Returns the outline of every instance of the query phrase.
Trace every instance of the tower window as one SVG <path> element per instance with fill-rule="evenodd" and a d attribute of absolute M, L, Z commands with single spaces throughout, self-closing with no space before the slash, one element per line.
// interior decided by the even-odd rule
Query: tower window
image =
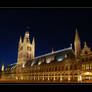
<path fill-rule="evenodd" d="M 85 54 L 88 54 L 87 50 L 86 52 L 85 50 Z"/>
<path fill-rule="evenodd" d="M 28 46 L 27 49 L 29 51 L 31 51 L 31 47 Z"/>
<path fill-rule="evenodd" d="M 23 47 L 20 47 L 20 50 L 23 50 Z"/>

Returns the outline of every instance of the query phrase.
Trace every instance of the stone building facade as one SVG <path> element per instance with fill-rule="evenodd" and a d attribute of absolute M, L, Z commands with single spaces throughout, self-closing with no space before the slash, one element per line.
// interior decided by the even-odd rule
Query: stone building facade
<path fill-rule="evenodd" d="M 92 52 L 90 48 L 88 47 L 86 42 L 84 42 L 84 48 L 81 49 L 81 43 L 77 29 L 76 30 L 76 31 L 74 43 L 74 50 L 72 49 L 72 45 L 68 48 L 61 50 L 57 51 L 53 51 L 52 49 L 52 52 L 41 56 L 35 57 L 35 43 L 34 38 L 32 44 L 30 42 L 29 37 L 29 33 L 27 32 L 26 31 L 23 43 L 21 37 L 19 43 L 18 55 L 18 59 L 16 64 L 13 64 L 7 67 L 6 67 L 4 71 L 2 71 L 2 75 L 1 78 L 15 79 L 20 80 L 33 80 L 38 81 L 36 80 L 43 81 L 53 81 L 60 82 L 67 81 L 65 82 L 72 81 L 77 81 L 79 82 L 87 80 L 92 80 Z"/>

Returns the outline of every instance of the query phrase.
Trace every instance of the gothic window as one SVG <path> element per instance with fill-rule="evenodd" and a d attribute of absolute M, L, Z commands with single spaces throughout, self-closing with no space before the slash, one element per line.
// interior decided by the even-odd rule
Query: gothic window
<path fill-rule="evenodd" d="M 68 67 L 66 65 L 66 70 L 68 70 Z"/>
<path fill-rule="evenodd" d="M 64 70 L 64 66 L 62 66 L 62 70 Z"/>
<path fill-rule="evenodd" d="M 20 59 L 22 56 L 22 52 L 19 56 Z"/>
<path fill-rule="evenodd" d="M 64 57 L 67 58 L 67 54 L 66 53 Z"/>
<path fill-rule="evenodd" d="M 86 58 L 86 61 L 88 61 L 88 58 Z"/>
<path fill-rule="evenodd" d="M 29 57 L 27 52 L 27 59 Z"/>
<path fill-rule="evenodd" d="M 84 62 L 84 59 L 82 59 L 82 62 Z"/>
<path fill-rule="evenodd" d="M 85 65 L 82 65 L 82 69 L 86 70 L 85 69 Z"/>
<path fill-rule="evenodd" d="M 77 66 L 75 64 L 74 66 L 75 70 L 77 70 Z"/>
<path fill-rule="evenodd" d="M 41 63 L 41 61 L 39 61 L 38 64 L 39 66 Z"/>
<path fill-rule="evenodd" d="M 51 61 L 51 57 L 50 57 L 46 59 L 46 63 L 50 63 Z"/>
<path fill-rule="evenodd" d="M 55 71 L 57 71 L 57 67 L 55 67 Z"/>
<path fill-rule="evenodd" d="M 64 58 L 61 56 L 57 58 L 57 60 L 58 62 L 63 61 Z"/>
<path fill-rule="evenodd" d="M 89 64 L 86 64 L 86 70 L 90 69 L 89 68 Z"/>
<path fill-rule="evenodd" d="M 88 54 L 87 50 L 86 52 L 85 50 L 85 54 Z"/>
<path fill-rule="evenodd" d="M 28 46 L 27 49 L 29 51 L 31 51 L 31 47 Z"/>
<path fill-rule="evenodd" d="M 70 71 L 72 69 L 72 65 L 70 65 Z"/>
<path fill-rule="evenodd" d="M 23 50 L 23 47 L 21 45 L 20 50 Z"/>

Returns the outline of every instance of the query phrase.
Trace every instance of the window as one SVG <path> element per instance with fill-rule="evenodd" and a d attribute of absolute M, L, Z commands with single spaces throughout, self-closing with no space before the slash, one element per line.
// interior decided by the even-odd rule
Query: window
<path fill-rule="evenodd" d="M 27 49 L 29 51 L 31 51 L 31 47 L 28 46 Z"/>
<path fill-rule="evenodd" d="M 39 61 L 38 64 L 39 66 L 41 63 L 41 61 Z"/>
<path fill-rule="evenodd" d="M 86 70 L 85 69 L 85 65 L 82 65 L 82 69 Z"/>
<path fill-rule="evenodd" d="M 28 52 L 27 54 L 27 58 L 29 58 Z"/>
<path fill-rule="evenodd" d="M 51 58 L 49 57 L 50 58 L 46 58 L 46 63 L 50 63 L 51 62 Z"/>
<path fill-rule="evenodd" d="M 89 69 L 89 65 L 87 63 L 86 65 L 86 69 L 88 70 Z"/>
<path fill-rule="evenodd" d="M 66 66 L 66 70 L 68 70 L 68 66 Z"/>
<path fill-rule="evenodd" d="M 55 67 L 55 71 L 57 71 L 57 67 Z"/>
<path fill-rule="evenodd" d="M 62 57 L 58 57 L 57 60 L 58 62 L 63 61 L 64 58 L 61 56 Z"/>
<path fill-rule="evenodd" d="M 88 54 L 87 50 L 86 52 L 85 50 L 85 54 Z"/>
<path fill-rule="evenodd" d="M 67 54 L 66 53 L 64 57 L 67 58 Z"/>
<path fill-rule="evenodd" d="M 35 62 L 36 61 L 32 61 L 31 67 L 32 66 L 33 66 Z"/>
<path fill-rule="evenodd" d="M 21 45 L 20 50 L 23 50 L 23 47 Z"/>

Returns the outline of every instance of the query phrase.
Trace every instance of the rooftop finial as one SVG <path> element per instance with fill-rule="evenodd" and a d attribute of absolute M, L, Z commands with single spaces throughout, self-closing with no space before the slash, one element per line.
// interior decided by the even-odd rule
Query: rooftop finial
<path fill-rule="evenodd" d="M 72 43 L 70 43 L 70 47 L 72 47 Z"/>
<path fill-rule="evenodd" d="M 80 40 L 77 28 L 76 29 L 75 40 Z"/>
<path fill-rule="evenodd" d="M 88 47 L 87 46 L 86 40 L 84 43 L 84 47 Z"/>
<path fill-rule="evenodd" d="M 52 47 L 52 55 L 54 53 L 54 49 Z"/>

